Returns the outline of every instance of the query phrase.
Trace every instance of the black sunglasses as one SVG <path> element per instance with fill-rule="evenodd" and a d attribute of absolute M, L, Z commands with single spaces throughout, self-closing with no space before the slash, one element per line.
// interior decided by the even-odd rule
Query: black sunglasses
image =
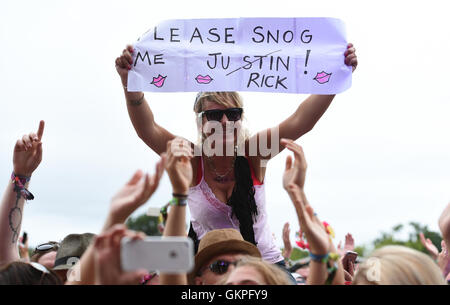
<path fill-rule="evenodd" d="M 235 121 L 240 120 L 243 112 L 243 108 L 227 108 L 229 109 L 221 110 L 217 109 L 211 110 L 207 110 L 200 113 L 202 116 L 206 116 L 207 120 L 210 121 L 220 121 L 222 118 L 224 114 L 225 114 L 228 120 L 231 121 Z"/>
<path fill-rule="evenodd" d="M 239 261 L 231 262 L 223 260 L 217 260 L 208 266 L 208 267 L 213 273 L 221 275 L 221 274 L 225 274 L 227 272 L 230 265 L 236 266 Z"/>

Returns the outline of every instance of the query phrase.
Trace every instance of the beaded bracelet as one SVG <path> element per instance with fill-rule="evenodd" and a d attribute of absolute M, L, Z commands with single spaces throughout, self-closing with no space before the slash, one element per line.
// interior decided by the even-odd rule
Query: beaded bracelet
<path fill-rule="evenodd" d="M 13 172 L 12 171 L 11 178 L 12 182 L 14 185 L 14 192 L 16 192 L 18 197 L 22 196 L 26 200 L 33 200 L 34 198 L 33 194 L 26 189 L 24 185 L 28 182 L 30 181 L 31 177 L 17 175 Z"/>

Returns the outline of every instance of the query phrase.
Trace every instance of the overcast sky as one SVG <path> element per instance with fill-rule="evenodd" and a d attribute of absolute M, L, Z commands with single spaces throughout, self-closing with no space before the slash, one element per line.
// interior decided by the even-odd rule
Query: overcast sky
<path fill-rule="evenodd" d="M 34 174 L 29 188 L 36 198 L 26 205 L 22 229 L 28 232 L 31 245 L 50 240 L 60 240 L 69 233 L 99 232 L 107 212 L 110 199 L 138 168 L 152 172 L 158 156 L 138 138 L 129 120 L 120 82 L 113 63 L 127 43 L 132 43 L 148 29 L 164 19 L 258 17 L 335 17 L 346 22 L 348 41 L 354 43 L 360 63 L 353 76 L 353 87 L 336 97 L 329 109 L 313 130 L 296 142 L 303 146 L 308 163 L 306 190 L 310 202 L 322 218 L 333 226 L 337 234 L 336 243 L 349 231 L 353 234 L 357 244 L 367 243 L 396 224 L 417 221 L 438 231 L 437 219 L 450 198 L 450 92 L 448 82 L 450 43 L 450 23 L 446 1 L 386 1 L 369 2 L 353 1 L 217 1 L 164 1 L 158 5 L 153 1 L 7 1 L 2 1 L 0 13 L 0 168 L 5 186 L 12 170 L 12 152 L 15 141 L 24 134 L 37 129 L 39 120 L 46 120 L 43 161 Z M 174 133 L 196 141 L 195 119 L 192 110 L 195 93 L 146 93 L 147 99 L 158 123 Z M 251 133 L 274 126 L 293 113 L 306 95 L 243 92 L 245 109 Z M 283 152 L 269 163 L 265 181 L 268 217 L 271 228 L 281 245 L 281 233 L 284 222 L 290 221 L 292 240 L 298 227 L 295 211 L 280 184 L 287 152 Z M 157 192 L 137 213 L 143 213 L 149 206 L 160 207 L 170 199 L 171 187 L 166 173 Z"/>

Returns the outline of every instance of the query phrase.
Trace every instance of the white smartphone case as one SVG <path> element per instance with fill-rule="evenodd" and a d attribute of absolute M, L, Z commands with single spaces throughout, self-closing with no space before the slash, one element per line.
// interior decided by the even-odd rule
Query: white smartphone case
<path fill-rule="evenodd" d="M 194 254 L 193 243 L 191 239 L 187 237 L 153 237 L 147 237 L 143 240 L 131 240 L 127 237 L 124 237 L 121 242 L 121 260 L 122 270 L 129 271 L 140 269 L 145 269 L 149 271 L 157 271 L 171 273 L 187 273 L 192 270 L 194 263 Z"/>

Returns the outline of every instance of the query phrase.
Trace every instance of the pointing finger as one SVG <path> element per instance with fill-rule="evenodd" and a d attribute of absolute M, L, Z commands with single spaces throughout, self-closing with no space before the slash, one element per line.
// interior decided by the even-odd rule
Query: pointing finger
<path fill-rule="evenodd" d="M 42 119 L 39 124 L 39 126 L 37 134 L 38 140 L 41 140 L 43 135 L 45 124 L 45 123 Z"/>

